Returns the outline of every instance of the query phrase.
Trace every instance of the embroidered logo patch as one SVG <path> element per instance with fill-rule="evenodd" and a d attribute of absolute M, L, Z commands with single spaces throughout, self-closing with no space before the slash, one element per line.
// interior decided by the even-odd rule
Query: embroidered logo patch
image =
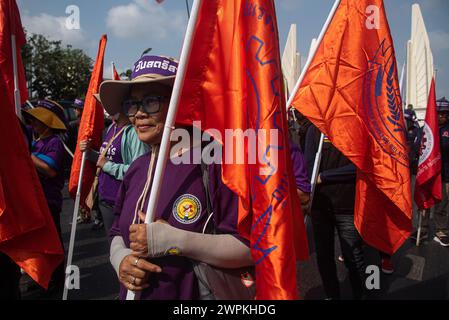
<path fill-rule="evenodd" d="M 197 197 L 189 194 L 186 194 L 179 197 L 175 202 L 173 206 L 173 214 L 176 220 L 181 223 L 186 224 L 192 224 L 197 221 L 200 217 L 202 209 L 201 204 Z"/>

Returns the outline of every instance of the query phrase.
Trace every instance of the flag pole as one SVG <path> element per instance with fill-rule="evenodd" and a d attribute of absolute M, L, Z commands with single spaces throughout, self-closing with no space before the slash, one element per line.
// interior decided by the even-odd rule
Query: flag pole
<path fill-rule="evenodd" d="M 115 72 L 114 74 L 115 65 L 113 61 L 111 63 L 111 79 L 114 80 L 116 79 L 114 79 L 115 77 Z"/>
<path fill-rule="evenodd" d="M 323 27 L 316 43 L 316 46 L 312 49 L 308 59 L 294 88 L 291 93 L 290 98 L 287 104 L 287 110 L 291 106 L 292 102 L 298 91 L 310 66 L 312 61 L 315 56 L 318 49 L 322 41 L 331 22 L 340 4 L 341 0 L 336 0 L 325 23 Z"/>
<path fill-rule="evenodd" d="M 186 0 L 185 3 L 186 3 L 186 7 L 188 16 L 188 19 L 190 19 L 190 11 L 189 4 L 188 0 Z"/>
<path fill-rule="evenodd" d="M 167 116 L 165 127 L 161 142 L 160 150 L 156 166 L 154 178 L 150 194 L 149 202 L 146 213 L 145 223 L 148 224 L 154 221 L 154 216 L 159 198 L 162 184 L 162 180 L 169 154 L 170 141 L 170 137 L 174 128 L 181 91 L 187 68 L 187 61 L 190 55 L 194 33 L 194 29 L 197 21 L 202 0 L 194 0 L 191 17 L 189 20 L 180 59 L 178 71 L 175 82 Z M 136 296 L 134 292 L 129 290 L 126 299 L 129 300 L 135 300 Z"/>
<path fill-rule="evenodd" d="M 17 61 L 17 52 L 16 41 L 16 37 L 13 33 L 11 36 L 12 57 L 13 65 L 14 88 L 14 100 L 16 112 L 17 117 L 23 122 L 23 119 L 21 113 L 21 98 L 19 88 L 18 70 Z"/>
<path fill-rule="evenodd" d="M 319 169 L 321 164 L 322 156 L 322 151 L 324 143 L 324 137 L 325 137 L 323 133 L 321 133 L 320 138 L 319 146 L 316 154 L 311 180 L 311 191 L 309 203 L 309 212 L 311 211 L 314 197 L 318 178 L 319 174 Z M 305 222 L 306 223 L 307 221 L 307 217 L 306 215 Z"/>
<path fill-rule="evenodd" d="M 68 292 L 68 282 L 67 284 L 69 274 L 67 272 L 67 268 L 72 265 L 72 260 L 74 248 L 74 244 L 77 224 L 77 218 L 80 206 L 81 193 L 83 174 L 84 176 L 84 170 L 86 158 L 86 152 L 83 152 L 78 183 L 78 185 L 75 202 L 73 215 L 72 220 L 71 232 L 70 237 L 69 248 L 66 267 L 65 272 L 65 276 L 63 296 L 63 300 L 67 300 Z"/>

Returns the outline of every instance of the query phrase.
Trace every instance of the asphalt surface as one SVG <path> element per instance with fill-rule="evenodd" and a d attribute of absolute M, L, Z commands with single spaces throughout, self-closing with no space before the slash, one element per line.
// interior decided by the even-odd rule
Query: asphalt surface
<path fill-rule="evenodd" d="M 431 238 L 418 247 L 408 240 L 392 259 L 396 272 L 392 275 L 381 275 L 379 290 L 370 291 L 370 299 L 389 300 L 403 300 L 407 299 L 430 300 L 449 300 L 449 249 L 441 246 Z M 116 275 L 109 261 L 109 243 L 104 229 L 94 231 L 91 224 L 78 224 L 77 229 L 73 260 L 73 264 L 80 268 L 80 289 L 69 291 L 69 300 L 113 300 L 118 298 L 118 283 Z M 297 269 L 299 290 L 302 298 L 306 300 L 321 300 L 325 297 L 317 267 L 313 245 L 313 235 L 308 225 L 309 236 L 311 251 L 311 257 L 308 262 L 298 263 Z M 50 292 L 46 292 L 39 288 L 28 276 L 24 275 L 21 280 L 22 298 L 26 300 L 62 300 L 62 288 L 58 288 Z M 73 208 L 73 202 L 69 197 L 65 188 L 64 204 L 61 219 L 65 251 L 68 251 Z M 342 299 L 351 299 L 351 292 L 346 270 L 344 264 L 337 261 L 338 274 L 341 285 Z M 380 265 L 380 258 L 377 252 L 371 248 L 365 247 L 365 257 L 368 265 Z M 336 260 L 341 251 L 337 244 L 336 253 Z"/>

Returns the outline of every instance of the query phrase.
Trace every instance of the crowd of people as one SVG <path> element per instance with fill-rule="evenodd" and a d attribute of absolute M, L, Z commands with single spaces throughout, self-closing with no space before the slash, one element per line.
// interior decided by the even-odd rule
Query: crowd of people
<path fill-rule="evenodd" d="M 127 290 L 141 293 L 141 299 L 214 299 L 214 291 L 199 271 L 197 262 L 224 269 L 254 268 L 248 241 L 237 232 L 238 198 L 221 180 L 221 165 L 177 164 L 168 161 L 154 223 L 143 224 L 161 140 L 178 65 L 174 59 L 145 55 L 136 64 L 151 66 L 134 71 L 129 81 L 103 81 L 97 99 L 112 118 L 112 124 L 105 129 L 101 150 L 91 149 L 91 141 L 78 141 L 79 148 L 97 168 L 98 198 L 89 206 L 84 205 L 80 213 L 79 224 L 91 221 L 90 208 L 94 214 L 93 229 L 106 231 L 110 241 L 110 260 L 120 283 L 119 299 L 125 299 Z M 289 114 L 291 154 L 298 196 L 304 211 L 310 217 L 317 262 L 326 298 L 334 300 L 341 299 L 335 254 L 335 231 L 341 248 L 340 261 L 344 262 L 348 272 L 354 299 L 363 299 L 365 295 L 365 273 L 364 244 L 354 224 L 354 208 L 356 188 L 356 167 L 325 136 L 314 198 L 310 199 L 312 174 L 321 134 L 317 128 L 294 109 Z M 30 143 L 30 154 L 39 176 L 50 211 L 62 242 L 60 217 L 62 208 L 65 164 L 70 160 L 62 134 L 76 135 L 84 104 L 82 99 L 75 100 L 73 107 L 77 110 L 78 120 L 67 123 L 63 108 L 55 101 L 44 99 L 36 103 L 35 108 L 22 111 L 25 121 L 24 136 Z M 449 247 L 448 216 L 449 200 L 449 102 L 443 99 L 438 102 L 438 108 L 442 159 L 443 201 L 434 208 L 435 240 L 442 246 Z M 421 146 L 422 129 L 411 106 L 405 111 L 411 175 L 416 176 Z M 2 282 L 0 298 L 19 298 L 20 269 L 0 252 L 0 271 L 9 275 L 7 284 Z M 194 150 L 204 146 L 192 139 L 190 146 L 171 151 L 170 157 L 193 156 Z M 65 265 L 60 265 L 54 273 L 50 287 L 63 287 Z M 423 215 L 421 239 L 428 239 L 430 210 L 417 212 Z M 389 275 L 394 269 L 389 256 L 379 251 L 382 270 Z M 161 60 L 169 61 L 171 67 L 164 70 L 156 67 Z M 195 129 L 186 127 L 189 132 Z"/>

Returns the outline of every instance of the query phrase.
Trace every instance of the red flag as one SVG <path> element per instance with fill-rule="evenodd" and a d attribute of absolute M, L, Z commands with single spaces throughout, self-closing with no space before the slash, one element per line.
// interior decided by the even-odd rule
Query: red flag
<path fill-rule="evenodd" d="M 436 104 L 435 83 L 435 79 L 432 79 L 427 108 L 426 116 L 421 143 L 420 156 L 414 196 L 415 202 L 420 209 L 427 209 L 442 201 L 442 182 L 441 173 L 442 167 L 440 143 L 438 119 Z"/>
<path fill-rule="evenodd" d="M 15 35 L 16 43 L 16 52 L 19 89 L 21 97 L 21 104 L 24 104 L 28 98 L 28 94 L 25 77 L 25 72 L 22 61 L 21 54 L 21 48 L 25 45 L 26 40 L 22 25 L 19 11 L 15 0 L 0 0 L 0 76 L 6 87 L 6 92 L 9 101 L 13 103 L 9 105 L 14 107 L 14 79 L 12 53 L 12 42 L 11 37 Z"/>
<path fill-rule="evenodd" d="M 312 121 L 331 141 L 338 149 L 356 165 L 358 169 L 354 224 L 365 241 L 372 246 L 388 254 L 394 253 L 410 235 L 412 210 L 409 163 L 402 111 L 402 103 L 399 89 L 395 53 L 384 5 L 382 0 L 342 0 L 339 5 L 318 48 L 292 104 L 297 109 Z"/>
<path fill-rule="evenodd" d="M 107 36 L 103 35 L 99 44 L 99 49 L 89 85 L 79 129 L 78 138 L 77 142 L 85 141 L 91 138 L 91 147 L 95 149 L 99 150 L 102 142 L 102 132 L 104 128 L 104 113 L 103 108 L 93 95 L 99 93 L 99 87 L 103 79 L 103 73 L 104 57 L 107 40 Z M 77 190 L 81 166 L 82 154 L 79 149 L 78 143 L 76 149 L 74 156 L 69 183 L 69 191 L 72 197 L 75 198 Z M 96 169 L 94 164 L 86 161 L 82 183 L 81 198 L 81 205 L 84 204 L 94 179 L 95 175 Z"/>
<path fill-rule="evenodd" d="M 3 153 L 0 157 L 0 251 L 6 254 L 38 283 L 46 289 L 54 270 L 63 260 L 63 250 L 40 183 L 36 170 L 32 162 L 19 121 L 16 115 L 14 105 L 14 84 L 12 62 L 11 32 L 16 33 L 17 39 L 18 74 L 24 74 L 19 52 L 25 38 L 20 22 L 20 16 L 15 1 L 0 0 L 0 67 L 2 71 L 0 78 L 0 107 L 1 111 L 0 124 L 0 149 Z M 19 77 L 21 92 L 22 101 L 26 99 L 26 89 L 24 77 Z"/>
<path fill-rule="evenodd" d="M 194 121 L 201 121 L 202 129 L 215 129 L 214 137 L 224 144 L 224 154 L 230 148 L 247 158 L 253 154 L 261 155 L 252 165 L 249 161 L 239 164 L 223 162 L 222 175 L 224 183 L 240 197 L 238 225 L 240 234 L 250 240 L 252 256 L 256 264 L 257 299 L 297 299 L 296 264 L 297 258 L 308 258 L 307 241 L 303 218 L 292 177 L 292 169 L 287 134 L 286 112 L 282 80 L 278 33 L 274 1 L 249 3 L 242 0 L 230 1 L 220 0 L 216 1 L 202 1 L 198 21 L 196 25 L 177 118 L 178 123 L 190 124 Z M 225 138 L 225 131 L 230 129 L 256 132 L 258 141 L 265 142 L 254 150 L 248 140 L 241 151 L 234 147 Z M 280 135 L 267 143 L 262 134 L 263 130 L 269 135 L 270 129 Z"/>
<path fill-rule="evenodd" d="M 115 67 L 115 64 L 113 64 L 113 80 L 121 80 L 120 76 L 117 71 Z"/>

